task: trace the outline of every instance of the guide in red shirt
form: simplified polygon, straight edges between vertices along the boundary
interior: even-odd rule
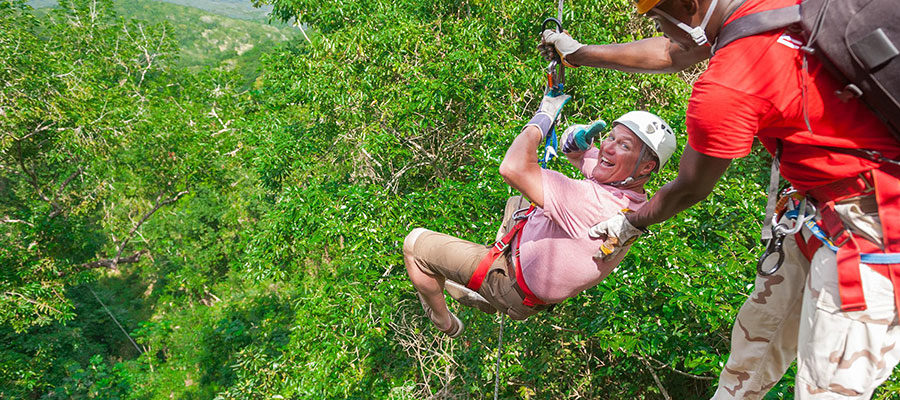
[[[853,98],[845,101],[833,94],[842,88],[815,57],[803,55],[803,37],[781,29],[739,39],[718,50],[694,86],[686,117],[688,140],[676,178],[661,188],[643,209],[621,217],[616,226],[601,223],[591,228],[591,236],[625,242],[630,238],[618,226],[642,227],[662,222],[708,196],[733,159],[747,156],[756,137],[771,154],[780,154],[780,173],[797,191],[782,201],[796,210],[782,210],[777,226],[783,227],[775,247],[783,258],[780,268],[770,276],[763,267],[754,290],[739,312],[733,329],[731,353],[718,382],[715,399],[760,399],[776,384],[795,358],[798,363],[796,399],[826,398],[867,399],[890,374],[900,359],[900,329],[897,303],[900,298],[900,264],[885,264],[900,252],[900,168],[896,161],[876,162],[863,156],[860,148],[889,160],[900,160],[900,144],[866,106]],[[612,45],[582,45],[567,34],[544,31],[542,46],[546,56],[560,56],[566,65],[611,68],[634,72],[676,72],[711,57],[711,48],[723,26],[745,15],[798,4],[799,0],[636,0],[637,11],[655,20],[665,36]]]

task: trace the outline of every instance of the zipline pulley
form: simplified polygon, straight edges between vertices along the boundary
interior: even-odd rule
[[[558,57],[550,61],[546,70],[547,82],[546,94],[554,96],[564,94],[564,82],[565,78],[564,71],[564,65]],[[540,161],[543,168],[546,168],[548,162],[557,156],[558,140],[556,129],[557,121],[554,121],[546,138],[544,155]],[[550,17],[544,20],[542,24],[542,31],[548,29],[549,24],[554,23],[558,32],[563,32],[563,27],[562,22],[557,18]]]

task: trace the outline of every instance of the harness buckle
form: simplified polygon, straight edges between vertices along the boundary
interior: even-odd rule
[[[505,249],[509,247],[509,243],[505,243],[502,241],[497,241],[493,246],[498,252],[502,252],[506,250]]]

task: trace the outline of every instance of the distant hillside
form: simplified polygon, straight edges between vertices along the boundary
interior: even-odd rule
[[[296,29],[283,25],[272,25],[265,23],[265,12],[261,11],[253,17],[252,11],[248,11],[249,1],[243,0],[171,0],[199,5],[218,10],[215,13],[187,6],[154,0],[129,0],[115,2],[116,11],[120,16],[156,23],[165,21],[172,25],[182,50],[180,55],[179,66],[198,70],[208,66],[218,68],[234,69],[243,76],[246,83],[252,83],[259,71],[259,57],[279,44],[293,39],[297,33]],[[28,3],[36,8],[56,6],[56,2],[51,0],[35,0]],[[226,13],[245,17],[238,19],[222,15]]]
[[[253,21],[267,21],[268,15],[271,11],[273,7],[270,5],[263,5],[259,7],[254,7],[251,0],[157,0],[159,1],[182,5],[196,8],[207,11],[211,13],[237,19]],[[32,0],[27,2],[30,5],[35,8],[40,8],[56,6],[58,4],[57,0]]]

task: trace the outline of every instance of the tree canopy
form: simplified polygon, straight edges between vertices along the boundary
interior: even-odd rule
[[[422,226],[481,243],[492,239],[510,189],[496,172],[506,148],[538,105],[546,66],[535,49],[542,19],[556,14],[556,2],[479,0],[421,2],[408,0],[266,1],[280,22],[297,21],[304,32],[283,46],[261,55],[261,73],[249,90],[242,75],[212,67],[198,72],[178,67],[179,40],[169,22],[138,20],[117,14],[110,0],[64,0],[50,13],[37,13],[21,0],[0,2],[0,266],[0,398],[362,398],[366,399],[487,398],[493,394],[499,318],[451,305],[468,326],[461,339],[447,340],[425,319],[404,270],[400,246],[410,229]],[[732,319],[752,288],[768,173],[768,157],[758,150],[734,163],[709,199],[652,230],[601,285],[521,324],[506,320],[500,374],[502,398],[709,398],[727,355]],[[634,108],[657,112],[677,130],[683,147],[686,99],[696,71],[674,75],[640,75],[580,67],[567,71],[567,92],[574,96],[564,112],[567,123],[610,120]],[[653,28],[634,14],[629,1],[567,2],[563,21],[582,43],[621,42],[654,35]],[[791,398],[792,371],[770,393],[770,398]],[[875,398],[895,398],[900,387],[895,376]],[[676,174],[670,165],[652,184],[654,189]],[[550,166],[574,177],[577,171],[561,161]]]

